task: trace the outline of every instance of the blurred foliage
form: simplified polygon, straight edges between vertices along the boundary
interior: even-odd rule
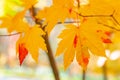
[[[22,2],[21,4],[20,0],[2,0],[4,4],[4,8],[3,6],[4,10],[4,15],[10,15],[14,16],[16,13],[17,12],[21,9]]]
[[[4,5],[3,7],[4,9],[4,15],[9,15],[13,16],[19,11],[23,8],[22,5],[21,1],[20,0],[0,0],[1,3],[3,1]],[[97,63],[97,58],[99,57],[94,56],[96,57],[91,58],[91,62],[90,63],[92,64],[89,64],[90,68],[88,68],[88,72],[90,72],[90,74],[93,73],[92,78],[91,75],[89,75],[87,76],[87,80],[102,80],[100,74],[99,77],[93,76],[95,71],[97,73],[102,73],[102,67],[98,67],[96,63]],[[106,63],[107,71],[109,73],[115,74],[116,76],[116,74],[119,75],[120,73],[120,59],[114,60],[112,60],[108,59]],[[107,47],[111,52],[116,50],[120,50],[120,32],[114,32],[114,35],[113,33],[111,37],[112,39],[112,43],[107,45]],[[30,63],[31,58],[24,63],[24,66],[31,67],[31,68],[35,68],[36,69],[39,65],[39,67],[44,64],[44,65],[49,66],[49,64],[48,64],[44,57],[43,56],[40,58],[41,60],[40,59],[41,63],[37,65],[33,63],[31,64],[30,65],[31,61]],[[11,64],[9,60],[7,60],[7,56],[5,55],[0,55],[0,68],[2,64],[4,68],[5,65],[6,67],[6,64],[9,65]],[[72,77],[70,77],[71,75],[68,76],[67,74],[65,74],[65,71],[61,74],[64,74],[64,75],[62,75],[64,79],[61,80],[68,80]],[[78,80],[78,78],[81,78],[81,73],[80,75],[76,75],[76,77],[73,77],[72,80]],[[75,70],[74,68],[73,70],[73,66],[71,69],[71,73],[73,73],[73,71],[76,70],[77,72],[76,68],[76,64],[75,66]],[[24,73],[19,73],[22,74],[24,76],[25,76],[27,75],[23,72]],[[13,63],[17,65],[19,64],[17,64],[18,62],[19,61],[15,62]],[[31,73],[32,74],[27,76],[31,77],[30,76],[35,74]],[[15,59],[13,60],[11,60],[11,62],[16,61]],[[42,60],[43,58],[46,62],[44,62]],[[52,44],[55,43],[54,40]],[[11,72],[13,71],[10,71],[10,74],[12,74]],[[44,73],[45,77],[47,76]],[[118,80],[120,79],[116,79],[114,80]],[[7,70],[6,73],[8,73],[7,71],[9,70]],[[34,70],[33,72],[35,72]],[[13,74],[15,74],[14,72]],[[67,77],[65,76],[67,75]],[[26,69],[25,70],[26,72]]]
[[[116,59],[118,60],[107,60],[106,65],[108,73],[109,72],[115,74],[120,74],[120,66],[119,62],[120,64],[120,59]]]

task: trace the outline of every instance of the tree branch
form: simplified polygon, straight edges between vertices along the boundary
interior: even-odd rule
[[[87,15],[79,14],[79,16],[84,17],[111,17],[113,15]]]
[[[48,52],[47,54],[50,62],[50,64],[52,68],[54,74],[55,80],[60,80],[59,75],[59,74],[55,61],[52,50],[50,44],[47,32],[46,31],[46,35],[47,36],[43,37],[46,43],[46,45]],[[35,18],[36,14],[35,9],[33,6],[30,10],[30,13],[32,17],[36,24],[40,24],[38,25],[42,26],[42,22],[41,24],[38,19]],[[43,30],[44,30],[44,29],[43,28]]]
[[[120,24],[116,19],[114,16],[115,12],[115,9],[112,14],[108,15],[101,15],[103,14],[99,15],[91,15],[93,14],[89,15],[84,15],[80,13],[74,11],[75,13],[82,17],[111,17],[115,22],[117,24],[120,26]],[[29,18],[33,17],[31,18],[38,24],[42,26],[42,24],[43,20],[36,19],[35,15],[36,17],[36,13],[35,9],[32,8],[34,7],[30,8],[30,11],[31,17],[29,16],[25,16],[25,17]],[[56,24],[61,24],[66,23],[64,24],[75,23],[80,23],[80,21],[66,21],[64,22],[59,22]],[[120,31],[120,29],[116,29],[115,27],[107,25],[108,24],[105,24],[98,22],[98,24],[101,24],[109,28],[113,29],[117,31]],[[0,35],[1,36],[11,36],[16,35],[21,33],[19,32],[17,33],[6,35]],[[76,0],[78,1],[80,0]],[[78,5],[80,5],[79,3]]]
[[[17,35],[21,33],[22,32],[20,32],[11,34],[6,35],[8,34],[4,35],[0,35],[0,37],[4,36],[2,37],[10,36]]]

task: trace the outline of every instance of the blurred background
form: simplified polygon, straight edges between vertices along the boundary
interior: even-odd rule
[[[7,30],[5,29],[0,29],[0,80],[54,80],[54,77],[51,66],[50,65],[47,54],[43,51],[39,51],[41,52],[39,56],[39,62],[38,64],[32,59],[30,55],[28,55],[24,61],[22,66],[19,65],[18,56],[18,55],[16,52],[16,42],[19,37],[19,34],[11,36],[1,36],[7,34]],[[112,49],[112,51],[108,49],[106,51],[107,59],[103,57],[99,57],[91,54],[91,56],[90,61],[88,65],[88,69],[83,73],[83,71],[82,69],[75,60],[73,62],[67,70],[64,70],[63,63],[63,55],[59,56],[60,57],[55,57],[55,60],[59,71],[60,77],[61,80],[82,80],[82,78],[84,73],[86,75],[86,80],[120,80],[120,40],[118,37],[120,33],[116,33],[117,39],[113,39],[116,40],[118,40],[118,42],[114,43],[112,47],[109,44],[110,49]],[[6,15],[7,14],[14,15],[21,9],[19,0],[0,0],[0,16]],[[64,29],[64,25],[60,24],[59,24],[55,26],[55,27],[52,31],[49,39],[50,41],[53,52],[54,53],[55,53],[57,47],[57,43],[60,41],[57,38],[57,37],[60,33],[60,31]],[[36,8],[42,9],[46,6],[50,6],[52,2],[51,0],[40,0],[38,4],[35,5]],[[30,21],[31,21],[29,18],[27,19]],[[54,55],[56,54],[52,54]]]

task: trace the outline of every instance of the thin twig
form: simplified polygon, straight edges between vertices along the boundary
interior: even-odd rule
[[[116,20],[114,16],[112,14],[112,18],[119,26],[120,24],[117,20]]]
[[[1,38],[3,36],[3,37],[6,36],[12,36],[20,34],[22,32],[18,32],[18,33],[9,34],[3,35],[0,35]]]
[[[92,14],[88,15],[84,15],[80,13],[79,16],[84,17],[111,17],[113,15],[109,14],[111,15],[90,15]]]
[[[114,21],[115,21],[119,26],[120,24],[116,19],[114,15],[115,14],[115,10],[114,10],[112,15],[111,16]]]
[[[66,21],[64,22],[57,22],[57,24],[67,24],[76,23],[80,23],[80,21]]]
[[[80,23],[80,21],[66,21],[64,22],[59,22],[56,24],[71,24],[76,23]],[[98,22],[98,24],[102,24],[104,26],[112,29],[118,31],[120,31],[120,29],[118,29],[112,26],[102,23]],[[8,34],[4,35],[0,35],[1,36],[11,36],[16,35],[22,33],[20,32],[11,34],[6,35]],[[97,15],[96,14],[96,16],[97,16]],[[104,14],[104,16],[105,16],[105,15]],[[40,22],[39,21],[39,23],[40,23]]]
[[[115,21],[116,24],[118,24],[120,26],[120,23],[116,20],[116,18],[114,17],[114,14],[115,14],[115,9],[112,14],[109,15],[102,15],[102,14],[101,15],[91,15],[91,14],[90,15],[83,15],[84,14],[78,13],[76,12],[78,15],[82,17],[111,17]],[[32,17],[33,20],[40,25],[42,25],[42,23],[41,22],[43,22],[43,20],[38,20],[38,19],[36,19],[35,15],[36,15],[35,11],[33,11],[33,9],[32,8],[30,9],[30,14],[31,14],[31,16],[24,16],[28,18],[31,18]],[[65,22],[58,22],[57,24],[69,24],[69,23],[80,23],[80,21],[65,21]],[[98,24],[101,24],[107,27],[116,30],[116,31],[120,31],[120,29],[117,29],[115,27],[112,26],[110,26],[106,24],[100,23],[99,21]],[[14,34],[8,34],[8,35],[0,35],[0,36],[13,36],[14,35],[20,34],[20,32],[17,33],[14,33]],[[32,12],[34,12],[33,14]],[[42,21],[40,22],[40,21]],[[79,4],[80,5],[80,4]]]

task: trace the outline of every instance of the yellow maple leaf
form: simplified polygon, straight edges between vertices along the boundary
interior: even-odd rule
[[[11,17],[13,16],[4,16],[0,18],[0,19],[2,22],[0,25],[1,28],[7,28],[9,33],[13,32],[14,31],[20,32],[24,32],[28,30],[29,26],[29,25],[25,20],[24,22],[24,17],[26,10],[22,10],[24,11],[18,12],[15,16]]]
[[[62,39],[58,45],[58,47],[56,51],[56,56],[61,55],[59,54],[64,53],[64,68],[66,69],[70,64],[73,60],[76,53],[76,58],[78,63],[85,69],[86,69],[86,67],[89,61],[89,51],[90,51],[94,54],[100,56],[105,56],[105,48],[103,44],[104,41],[101,39],[106,38],[106,37],[104,32],[103,33],[99,33],[99,29],[101,31],[103,31],[106,29],[100,25],[96,23],[95,22],[96,19],[91,19],[91,18],[82,23],[81,24],[80,26],[72,25],[67,25],[65,30],[63,30],[61,34],[59,36],[60,39]]]
[[[103,0],[107,2],[106,3],[110,5],[114,10],[113,16],[117,21],[120,25],[120,16],[119,18],[120,14],[120,9],[119,4],[120,6],[120,1],[118,0]]]
[[[108,48],[112,53],[112,51],[119,50],[120,48],[120,39],[119,35],[120,37],[120,32],[118,31],[114,31],[113,35],[112,36],[112,41],[113,43],[109,45],[108,44]]]
[[[84,16],[95,17],[103,18],[104,21],[101,22],[104,22],[105,20],[105,22],[109,20],[110,19],[106,20],[105,18],[110,18],[114,19],[110,21],[112,21],[116,24],[117,22],[117,25],[120,25],[120,16],[119,18],[120,14],[120,10],[119,5],[120,5],[120,1],[116,0],[87,0],[90,2],[86,5],[81,5],[81,8],[80,6],[79,11],[80,15]],[[116,26],[113,27],[116,28]]]
[[[74,18],[72,19],[76,18],[76,13],[74,11],[75,8],[73,0],[68,0],[70,1],[66,0],[61,0],[63,1],[59,0],[61,1],[55,0],[53,0],[53,5],[49,7],[47,7],[44,9],[39,11],[36,17],[40,19],[44,19],[43,18],[45,19],[45,23],[47,24],[46,30],[48,33],[49,35],[50,33],[53,28],[57,23],[59,21],[63,22],[68,18]]]
[[[38,55],[39,49],[41,49],[47,51],[45,42],[42,36],[46,34],[44,32],[38,25],[36,25],[30,28],[29,29],[29,30],[22,34],[21,35],[18,41],[17,40],[16,48],[18,53],[19,49],[19,45],[21,44],[24,44],[24,46],[30,53],[33,59],[37,62],[38,62],[38,57],[39,53]]]
[[[38,1],[39,0],[21,0],[21,2],[22,2],[24,7],[26,8],[24,9],[28,9],[35,5]]]
[[[114,9],[111,7],[113,6],[111,6],[106,2],[104,1],[106,0],[87,0],[90,2],[86,5],[81,5],[80,9],[79,9],[81,14],[84,15],[111,15],[113,13]],[[97,5],[97,6],[96,7],[96,5]]]
[[[120,1],[118,0],[101,0],[107,2],[107,4],[111,5],[112,8],[117,9],[119,8],[120,9],[119,7],[120,3]]]

